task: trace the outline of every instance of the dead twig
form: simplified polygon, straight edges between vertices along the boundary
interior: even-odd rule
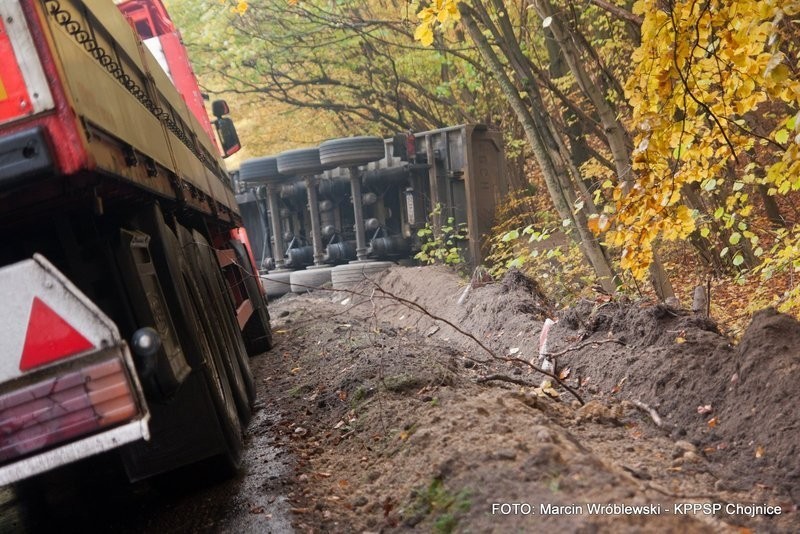
[[[396,295],[380,286],[377,282],[369,278],[365,277],[375,287],[369,295],[348,289],[339,289],[327,288],[326,291],[338,293],[343,293],[366,298],[373,306],[373,314],[375,306],[374,299],[381,298],[393,301],[432,319],[447,325],[460,334],[471,340],[494,360],[524,365],[552,379],[572,395],[582,406],[586,403],[578,392],[563,381],[558,375],[521,358],[507,358],[498,355],[474,335],[464,330],[450,320],[434,314],[419,304],[415,302]],[[574,350],[579,350],[585,346],[597,343],[598,344],[613,342],[625,345],[620,340],[612,339],[583,344],[560,352],[545,355],[552,357],[565,354]],[[486,364],[486,360],[469,357],[465,355],[466,358],[477,363]],[[347,310],[355,308],[364,303],[353,303],[354,305]]]
[[[489,355],[492,359],[505,362],[518,363],[529,367],[534,370],[551,378],[559,385],[576,398],[582,406],[585,402],[577,391],[568,385],[558,377],[555,373],[545,370],[534,364],[526,360],[518,358],[508,358],[499,356],[476,337],[472,334],[464,330],[454,323],[445,318],[436,315],[417,303],[394,294],[383,288],[378,284],[371,280],[377,291],[384,294],[386,298],[402,304],[409,308],[425,315],[435,320],[443,323],[449,326],[462,335],[470,339]],[[604,340],[607,342],[612,340]]]
[[[655,409],[644,403],[640,401],[636,400],[629,401],[636,407],[640,410],[649,415],[655,425],[660,428],[663,428],[663,421],[658,413]]]
[[[541,352],[539,356],[555,358],[571,352],[578,351],[590,346],[611,343],[615,343],[626,347],[626,343],[618,339],[608,339],[596,341],[589,341],[578,345],[572,346],[557,352]]]

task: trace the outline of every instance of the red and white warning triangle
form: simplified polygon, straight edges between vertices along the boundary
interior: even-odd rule
[[[104,347],[109,347],[122,343],[117,327],[99,308],[42,256],[36,254],[33,258],[0,268],[0,375],[0,384],[18,377],[31,370],[54,363],[62,359]]]
[[[29,318],[28,326],[19,367],[24,371],[72,355],[95,348],[95,346],[58,314],[38,297],[34,297]]]

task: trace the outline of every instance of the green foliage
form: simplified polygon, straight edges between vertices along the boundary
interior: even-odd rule
[[[542,196],[535,187],[513,193],[503,200],[496,215],[497,222],[489,239],[490,253],[486,258],[490,274],[496,279],[501,278],[509,269],[516,268],[538,281],[551,300],[562,305],[567,305],[583,294],[594,281],[593,271],[586,263],[578,246],[563,229],[561,222],[544,207]]]
[[[418,230],[417,234],[423,241],[421,249],[414,257],[424,264],[442,264],[457,267],[463,266],[466,262],[458,245],[467,240],[468,236],[465,223],[455,224],[454,217],[448,217],[446,222],[437,231],[431,223],[426,223],[425,227]],[[437,219],[441,216],[442,208],[441,204],[437,204],[430,216],[431,221]]]
[[[505,104],[492,98],[491,83],[471,50],[449,51],[450,38],[437,40],[443,46],[423,47],[413,44],[410,18],[414,17],[407,5],[361,0],[302,0],[248,0],[244,10],[242,0],[171,0],[168,8],[180,29],[205,92],[257,103],[247,116],[253,119],[252,132],[244,127],[243,142],[261,144],[267,134],[271,144],[253,156],[345,135],[380,135],[410,129],[419,131],[454,124],[478,121],[478,114],[488,115]]]
[[[550,299],[562,306],[569,305],[586,291],[594,281],[594,275],[591,268],[586,262],[578,244],[557,227],[537,229],[531,225],[519,230],[514,230],[499,237],[500,241],[510,246],[513,251],[512,257],[502,266],[496,266],[493,270],[493,275],[499,275],[509,269],[514,268],[522,270],[525,274],[539,282]]]
[[[247,0],[202,0],[170,0],[169,6],[187,42],[205,91],[250,97],[239,124],[245,143],[259,148],[253,156],[345,134],[378,134],[409,128],[419,130],[464,122],[500,122],[505,133],[507,156],[536,179],[519,112],[504,101],[484,58],[466,37],[464,20],[475,20],[528,112],[544,109],[559,138],[558,158],[576,166],[563,190],[585,185],[598,210],[587,222],[623,269],[646,279],[654,245],[688,241],[701,248],[717,274],[774,276],[793,281],[800,268],[800,229],[791,213],[800,198],[800,85],[797,73],[800,37],[800,4],[793,0],[692,1],[587,3],[577,10],[565,0],[514,3],[482,0],[392,3],[367,0]],[[586,280],[577,247],[565,238],[548,202],[524,200],[495,228],[490,259],[495,275],[515,265],[549,281],[545,286],[560,295]],[[590,82],[611,106],[633,151],[611,154],[609,129],[602,126],[598,107],[559,56],[559,44],[543,26],[542,9],[552,7],[552,20],[569,26],[573,44]],[[448,220],[440,232],[429,225],[418,232],[425,244],[417,259],[425,263],[459,263],[458,236],[464,232]],[[782,310],[800,311],[800,289],[770,286]],[[784,211],[784,220],[767,212],[770,199]],[[529,63],[533,71],[520,73],[519,66]],[[542,89],[538,101],[533,86]],[[500,26],[506,18],[510,32]]]
[[[448,534],[454,531],[458,523],[460,515],[468,511],[471,507],[470,494],[469,490],[463,490],[455,494],[447,490],[442,480],[437,478],[433,480],[424,490],[415,490],[416,496],[409,510],[409,516],[420,517],[430,515],[434,515],[433,526],[433,532],[440,534]]]

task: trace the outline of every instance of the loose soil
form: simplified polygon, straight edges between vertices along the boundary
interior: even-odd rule
[[[756,315],[737,347],[719,333],[714,322],[686,311],[646,302],[624,302],[603,295],[561,312],[552,309],[535,282],[513,271],[502,282],[469,284],[444,267],[396,267],[347,292],[325,291],[285,296],[270,303],[276,346],[259,365],[266,406],[280,415],[270,424],[277,441],[290,449],[295,457],[288,495],[295,527],[305,532],[391,532],[399,530],[489,532],[560,530],[566,532],[791,532],[797,528],[800,497],[800,323],[768,309]],[[540,366],[539,337],[546,317],[559,320],[549,331],[547,348],[555,357],[556,372],[580,396],[580,400],[556,383],[551,389],[527,362]],[[650,513],[589,513],[589,504],[650,505]],[[723,506],[714,513],[680,513],[685,502]],[[502,514],[499,505],[514,503],[521,513]]]

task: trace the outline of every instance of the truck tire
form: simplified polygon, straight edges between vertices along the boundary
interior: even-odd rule
[[[199,250],[205,259],[205,265],[211,281],[216,280],[216,286],[212,286],[212,292],[216,293],[216,301],[222,305],[218,309],[224,330],[227,334],[228,345],[233,351],[235,360],[231,363],[238,367],[238,373],[241,377],[248,403],[246,418],[248,423],[252,414],[252,410],[256,397],[255,383],[249,363],[249,359],[245,342],[236,317],[236,309],[228,286],[215,255],[208,246],[202,246]],[[199,233],[194,232],[195,241],[202,243],[207,243]],[[237,368],[230,370],[230,375],[237,375]]]
[[[269,157],[252,158],[241,163],[239,173],[239,179],[248,185],[266,183],[278,183],[287,180],[289,177],[278,172],[277,161],[275,157],[267,156]]]
[[[237,394],[237,404],[239,408],[240,418],[243,424],[248,424],[252,416],[252,409],[256,399],[255,383],[249,363],[249,357],[235,317],[230,313],[218,306],[217,310],[221,328],[226,338],[231,357],[230,366],[228,373],[235,383],[234,389]],[[225,283],[219,274],[216,288],[212,287],[212,293],[216,293],[216,297],[221,303],[226,296],[221,292],[227,290],[226,286],[219,286]],[[240,391],[244,391],[244,396],[240,395]]]
[[[393,262],[385,261],[368,261],[366,262],[356,262],[337,266],[332,268],[331,275],[332,285],[334,290],[348,289],[369,278],[373,278],[375,274],[387,269],[395,265]]]
[[[265,275],[261,275],[261,279],[266,295],[270,297],[276,298],[290,292],[290,276],[293,271],[285,270],[275,270]]]
[[[165,420],[165,432],[170,433],[175,424],[203,425],[200,435],[206,440],[216,442],[208,447],[209,453],[220,455],[223,469],[229,474],[235,473],[241,461],[243,442],[242,430],[232,392],[226,376],[222,380],[219,369],[225,370],[215,351],[208,326],[210,322],[206,316],[195,270],[178,237],[165,223],[160,208],[154,204],[143,210],[134,218],[133,225],[151,236],[151,251],[170,314],[173,318],[180,345],[189,364],[193,370],[187,379],[191,383],[183,385],[177,394],[179,405],[185,406],[178,411],[172,410],[170,417],[177,417],[181,421],[174,423]],[[165,449],[154,458],[145,459],[146,465],[134,459],[137,472],[144,476],[157,473],[186,463],[186,449],[194,461],[203,457],[191,456],[203,448],[194,443],[178,443],[173,447],[172,442],[181,438],[170,434],[169,443],[164,444]]]
[[[364,136],[335,139],[323,142],[319,147],[320,164],[335,167],[347,167],[358,166],[383,159],[387,154],[383,138],[372,136]]]
[[[209,334],[208,325],[210,321],[206,314],[199,282],[193,269],[186,263],[187,269],[182,273],[186,284],[191,288],[189,292],[190,300],[190,313],[197,318],[195,337],[201,348],[204,363],[201,368],[200,372],[211,396],[225,444],[225,449],[220,456],[222,469],[231,476],[238,471],[241,463],[244,444],[242,428],[230,382],[225,374],[225,367],[222,363],[219,352],[214,349],[214,341]]]
[[[262,288],[257,279],[257,275],[253,270],[243,244],[235,240],[231,240],[230,245],[234,249],[239,267],[243,270],[243,275],[246,292],[253,306],[253,314],[247,322],[242,332],[247,352],[251,356],[264,353],[272,348],[273,343],[269,312],[266,300],[262,292]]]
[[[286,175],[305,176],[319,174],[328,169],[333,168],[330,166],[324,166],[320,161],[320,151],[316,148],[307,148],[286,151],[277,156],[277,167],[279,172]]]
[[[210,253],[210,247],[205,239],[198,233],[191,234],[187,229],[179,226],[178,233],[184,252],[189,257],[197,284],[197,290],[204,307],[204,314],[205,322],[203,326],[212,341],[212,351],[222,364],[229,380],[239,418],[244,426],[248,423],[252,414],[252,408],[244,378],[242,374],[237,355],[237,348],[232,341],[225,317],[226,313],[231,314],[226,309],[226,305],[219,294],[217,282],[207,265],[204,253]]]
[[[331,282],[331,275],[332,267],[322,267],[320,268],[308,268],[304,270],[293,271],[290,276],[290,285],[292,293],[304,293],[318,289],[324,285]]]

